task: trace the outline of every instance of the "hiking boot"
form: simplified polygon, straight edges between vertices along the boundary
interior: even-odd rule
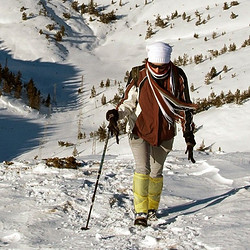
[[[145,213],[137,213],[136,212],[135,217],[134,225],[143,225],[141,226],[147,227],[147,219],[148,215]]]
[[[148,220],[152,221],[156,221],[158,218],[157,217],[157,213],[156,215],[157,211],[158,210],[153,209],[151,210],[149,210],[148,213]]]

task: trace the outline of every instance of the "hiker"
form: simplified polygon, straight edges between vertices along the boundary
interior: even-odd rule
[[[195,109],[195,105],[191,103],[188,87],[187,78],[182,69],[174,65],[170,60],[172,48],[169,44],[162,42],[156,42],[146,47],[148,57],[143,65],[135,67],[131,70],[127,86],[125,90],[124,97],[115,109],[109,110],[106,114],[106,118],[109,122],[108,126],[111,132],[118,138],[119,130],[117,126],[117,121],[126,117],[128,118],[128,130],[129,142],[135,161],[135,169],[133,179],[134,207],[135,211],[135,225],[140,225],[147,226],[147,220],[151,218],[156,218],[156,213],[159,205],[163,184],[163,165],[168,154],[172,149],[174,138],[176,134],[176,122],[181,121],[184,136],[187,146],[185,153],[188,153],[188,159],[194,163],[193,152],[193,148],[196,144],[193,133],[194,128],[192,111]]]

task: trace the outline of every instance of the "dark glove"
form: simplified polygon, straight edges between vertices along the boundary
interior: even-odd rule
[[[188,152],[188,160],[191,160],[193,164],[194,163],[196,162],[194,158],[193,157],[193,149],[194,145],[190,144],[187,144],[187,147],[185,153],[186,155]]]
[[[118,145],[119,143],[119,137],[118,139],[119,133],[119,129],[117,124],[118,118],[119,120],[119,115],[117,110],[116,109],[112,109],[112,110],[107,111],[106,116],[107,121],[109,121],[109,123],[108,128],[111,133],[111,136],[115,135],[116,137],[116,141]]]
[[[192,131],[187,131],[189,132],[184,132],[183,135],[185,139],[185,142],[188,144],[186,145],[191,144],[194,146],[196,145],[195,138],[194,140],[194,135]]]

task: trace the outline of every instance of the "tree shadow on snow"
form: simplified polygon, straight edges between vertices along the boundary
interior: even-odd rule
[[[52,108],[52,113],[55,109],[57,112],[63,112],[77,108],[79,104],[79,98],[78,89],[80,85],[81,79],[79,79],[79,69],[73,65],[48,62],[43,62],[39,59],[34,61],[16,59],[11,56],[11,51],[5,48],[0,48],[0,63],[2,67],[7,66],[11,72],[16,74],[19,70],[22,75],[22,83],[25,84],[32,78],[37,89],[41,92],[41,95],[45,100],[50,93]],[[43,129],[41,125],[33,123],[33,122],[25,117],[23,117],[21,113],[7,115],[5,109],[2,113],[0,109],[0,161],[9,160],[39,145],[39,138],[41,135]],[[25,100],[22,101],[27,104]]]
[[[0,118],[0,162],[5,161],[9,161],[19,155],[31,148],[38,147],[40,142],[39,137],[44,129],[39,125],[30,121],[31,120],[11,116],[1,115]]]
[[[16,59],[13,58],[10,50],[5,49],[1,48],[0,51],[0,63],[2,67],[7,66],[11,72],[16,74],[19,70],[22,75],[22,80],[23,84],[27,83],[31,78],[34,80],[34,83],[37,88],[41,92],[41,96],[46,99],[49,93],[52,101],[52,108],[60,108],[66,107],[67,109],[71,108],[76,107],[77,103],[77,88],[79,87],[81,80],[79,76],[80,69],[73,65],[68,64],[64,64],[49,62],[43,62],[39,59],[33,61]],[[2,43],[0,40],[0,45]]]
[[[240,188],[235,188],[223,194],[203,199],[194,201],[189,203],[172,207],[165,209],[161,209],[158,217],[160,218],[168,216],[172,215],[170,214],[178,213],[178,214],[166,220],[166,222],[160,224],[161,228],[167,225],[176,221],[179,216],[193,214],[208,207],[214,206],[214,205],[218,204],[227,198],[239,192],[240,190],[245,189],[247,190],[250,189],[250,185],[246,185],[248,186],[238,187]],[[183,212],[186,210],[190,210],[191,208],[191,211]],[[203,206],[201,205],[206,204]]]

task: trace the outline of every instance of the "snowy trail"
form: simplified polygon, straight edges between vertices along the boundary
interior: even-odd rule
[[[250,176],[240,175],[235,168],[236,163],[238,168],[247,170],[250,157],[250,153],[234,155],[234,164],[227,166],[235,169],[236,176],[231,175],[230,179],[225,177],[219,166],[215,164],[211,166],[209,162],[218,162],[222,164],[227,162],[227,155],[222,156],[214,154],[208,155],[197,154],[197,163],[191,165],[186,160],[181,160],[182,152],[174,151],[164,167],[164,188],[157,222],[151,222],[151,226],[145,229],[138,229],[133,226],[132,175],[134,161],[126,159],[113,159],[105,161],[88,230],[83,232],[80,227],[85,226],[99,166],[98,160],[83,161],[82,167],[76,170],[48,168],[43,161],[23,162],[16,162],[12,165],[0,164],[0,192],[1,197],[0,214],[0,246],[4,249],[34,249],[39,248],[70,249],[119,249],[236,249],[240,245],[243,249],[249,245],[248,233],[250,215],[249,210],[250,192]],[[236,188],[233,184],[234,178],[241,185]],[[230,240],[226,241],[222,238],[228,237],[230,231]]]
[[[199,129],[196,134],[196,149],[204,142],[205,146],[212,145],[210,154],[195,152],[196,164],[189,164],[183,151],[186,146],[180,129],[176,137],[174,147],[164,167],[164,186],[159,213],[160,219],[144,230],[133,227],[133,200],[132,189],[133,159],[130,153],[126,135],[120,136],[120,146],[116,145],[115,140],[110,141],[97,193],[88,231],[79,230],[86,224],[104,143],[90,136],[105,120],[105,112],[114,106],[111,102],[118,90],[116,81],[121,81],[121,86],[125,86],[124,78],[126,71],[145,60],[145,44],[162,40],[173,45],[173,60],[186,54],[190,60],[183,68],[194,88],[191,94],[192,99],[207,98],[212,94],[220,95],[221,91],[227,94],[229,90],[233,93],[238,89],[245,92],[249,87],[249,45],[242,47],[248,37],[250,0],[243,0],[228,9],[224,9],[225,1],[219,0],[178,2],[173,0],[167,2],[162,0],[154,1],[126,1],[120,6],[119,1],[101,0],[96,3],[103,14],[114,10],[118,18],[114,23],[102,24],[96,17],[90,22],[91,15],[73,11],[70,1],[52,0],[48,1],[10,0],[0,2],[1,11],[0,60],[2,67],[8,63],[10,71],[16,73],[21,70],[24,84],[32,77],[44,97],[50,94],[53,100],[51,117],[48,119],[31,110],[23,100],[16,100],[3,93],[0,99],[0,198],[0,249],[46,249],[141,249],[249,249],[250,193],[250,167],[249,98],[239,105],[232,102],[217,108],[213,107],[195,115],[195,123]],[[75,170],[48,168],[41,159],[49,157],[66,157],[72,155],[76,147],[78,151],[77,159],[83,162],[82,166]],[[205,77],[213,66],[219,74],[211,80],[210,84],[205,83]],[[54,36],[64,25],[66,33],[61,42],[56,42]],[[169,24],[164,28],[157,27],[155,23],[158,14]],[[228,48],[227,52],[218,56],[211,56],[211,50],[221,50],[225,44]],[[99,82],[111,79],[111,86],[103,89]],[[150,39],[145,39],[148,27],[152,27],[154,33]],[[193,59],[197,55],[205,56],[203,62],[196,64]],[[59,141],[74,143],[70,148],[57,145]],[[177,9],[180,16],[171,20],[166,20]],[[28,20],[22,20],[22,6],[26,9]],[[89,98],[93,86],[97,92],[96,98]],[[78,139],[78,131],[86,133],[86,139]],[[101,98],[104,93],[108,104],[101,105]],[[183,20],[183,12],[191,17],[191,21]],[[232,42],[238,48],[234,51],[229,51]],[[47,29],[48,24],[55,24],[55,30]],[[64,13],[71,13],[71,19],[64,18]],[[200,17],[205,23],[196,25]],[[1,161],[13,161],[12,166]],[[236,14],[237,18],[230,18],[232,12]],[[218,150],[228,154],[214,153]],[[200,37],[195,39],[194,32]],[[79,2],[88,4],[88,0]],[[229,70],[224,72],[224,65]]]

